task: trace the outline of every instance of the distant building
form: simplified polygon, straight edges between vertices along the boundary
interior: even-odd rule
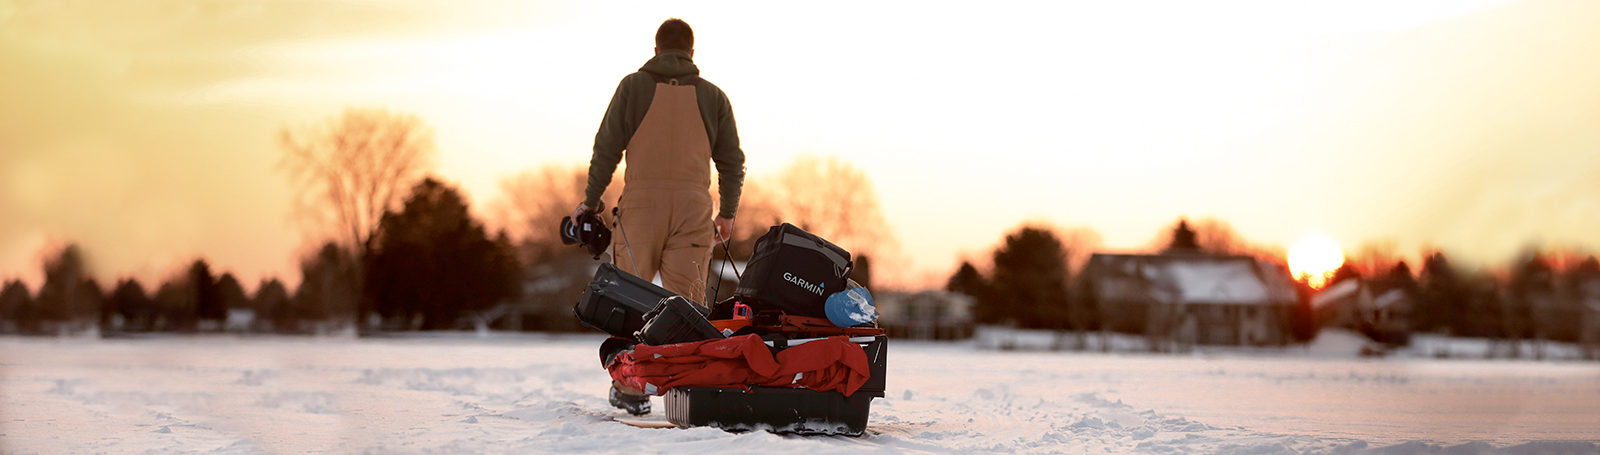
[[[1310,298],[1310,304],[1318,327],[1335,327],[1356,329],[1360,326],[1359,308],[1372,306],[1371,292],[1360,278],[1341,280],[1329,285]]]
[[[1360,308],[1361,325],[1360,330],[1373,340],[1394,345],[1409,345],[1412,326],[1412,316],[1416,306],[1416,288],[1394,280],[1376,280],[1367,284],[1373,296],[1369,304]]]
[[[1277,265],[1259,262],[1252,257],[1212,255],[1195,252],[1181,252],[1156,255],[1094,254],[1079,278],[1079,294],[1098,314],[1103,328],[1120,332],[1146,335],[1154,342],[1169,342],[1181,345],[1282,345],[1290,342],[1290,316],[1297,299],[1293,281],[1286,270]]]
[[[946,340],[972,338],[974,328],[974,322],[971,309],[975,299],[965,294],[937,291],[924,291],[912,294],[902,293],[885,293],[874,296],[874,304],[880,313],[878,324],[892,338]]]
[[[1600,360],[1600,276],[1587,276],[1577,281],[1577,300],[1580,304],[1580,331],[1577,338],[1583,357],[1589,360]]]
[[[1390,278],[1371,280],[1360,278],[1349,278],[1332,284],[1311,298],[1311,306],[1315,314],[1318,327],[1340,327],[1358,331],[1375,341],[1395,345],[1409,345],[1411,327],[1411,319],[1416,299],[1414,281]]]
[[[265,331],[263,325],[266,321],[259,319],[255,310],[248,308],[228,308],[223,324],[223,328],[227,331],[232,332],[242,332]]]
[[[577,331],[581,330],[572,308],[580,299],[601,263],[584,254],[565,254],[547,262],[532,266],[523,272],[521,284],[522,290],[520,297],[514,300],[502,302],[486,310],[463,315],[459,325],[514,331]]]

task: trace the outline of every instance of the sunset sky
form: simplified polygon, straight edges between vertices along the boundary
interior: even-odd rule
[[[1469,263],[1502,264],[1529,246],[1600,245],[1600,26],[1600,1],[1073,2],[1048,6],[1002,2],[807,2],[802,8],[758,2],[312,1],[0,1],[0,278],[37,279],[41,251],[70,240],[83,245],[103,284],[127,274],[157,280],[199,256],[252,286],[265,275],[298,282],[296,260],[308,243],[289,218],[290,188],[278,162],[277,131],[317,123],[350,106],[382,107],[416,114],[434,128],[439,150],[438,175],[461,186],[478,206],[497,199],[499,179],[548,163],[586,163],[596,128],[618,80],[650,58],[654,29],[667,17],[685,18],[696,30],[696,63],[733,101],[752,179],[775,171],[800,154],[834,156],[868,173],[904,258],[886,275],[903,284],[941,282],[962,257],[979,257],[1023,220],[1093,228],[1113,251],[1141,248],[1178,217],[1222,219],[1251,241],[1285,247],[1310,234],[1325,235],[1350,251],[1365,242],[1392,242],[1402,254],[1440,247]]]

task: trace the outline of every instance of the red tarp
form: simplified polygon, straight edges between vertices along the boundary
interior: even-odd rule
[[[612,377],[625,385],[659,396],[664,395],[672,387],[704,386],[725,387],[744,387],[748,385],[783,387],[803,387],[814,390],[838,391],[848,396],[861,387],[870,376],[869,363],[862,347],[843,336],[820,339],[787,348],[774,356],[760,337],[752,334],[723,339],[659,346],[638,345],[633,350],[621,352],[608,369]]]

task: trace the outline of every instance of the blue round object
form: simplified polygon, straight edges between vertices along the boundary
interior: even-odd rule
[[[874,305],[870,292],[866,288],[856,287],[830,295],[825,302],[825,313],[830,322],[839,327],[848,327],[874,321],[878,318],[879,314]]]

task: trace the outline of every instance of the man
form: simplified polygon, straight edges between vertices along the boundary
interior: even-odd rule
[[[620,231],[613,235],[612,255],[618,268],[650,280],[659,272],[664,288],[703,305],[713,244],[730,238],[744,178],[744,154],[740,147],[731,106],[723,91],[701,77],[693,61],[693,31],[686,22],[676,18],[663,21],[656,34],[655,56],[620,82],[595,137],[584,202],[573,211],[573,219],[596,208],[620,161],[626,159],[625,189],[618,202]],[[614,382],[610,402],[636,415],[650,412],[648,396]],[[717,168],[720,208],[713,218],[713,202],[709,192],[711,163]]]

